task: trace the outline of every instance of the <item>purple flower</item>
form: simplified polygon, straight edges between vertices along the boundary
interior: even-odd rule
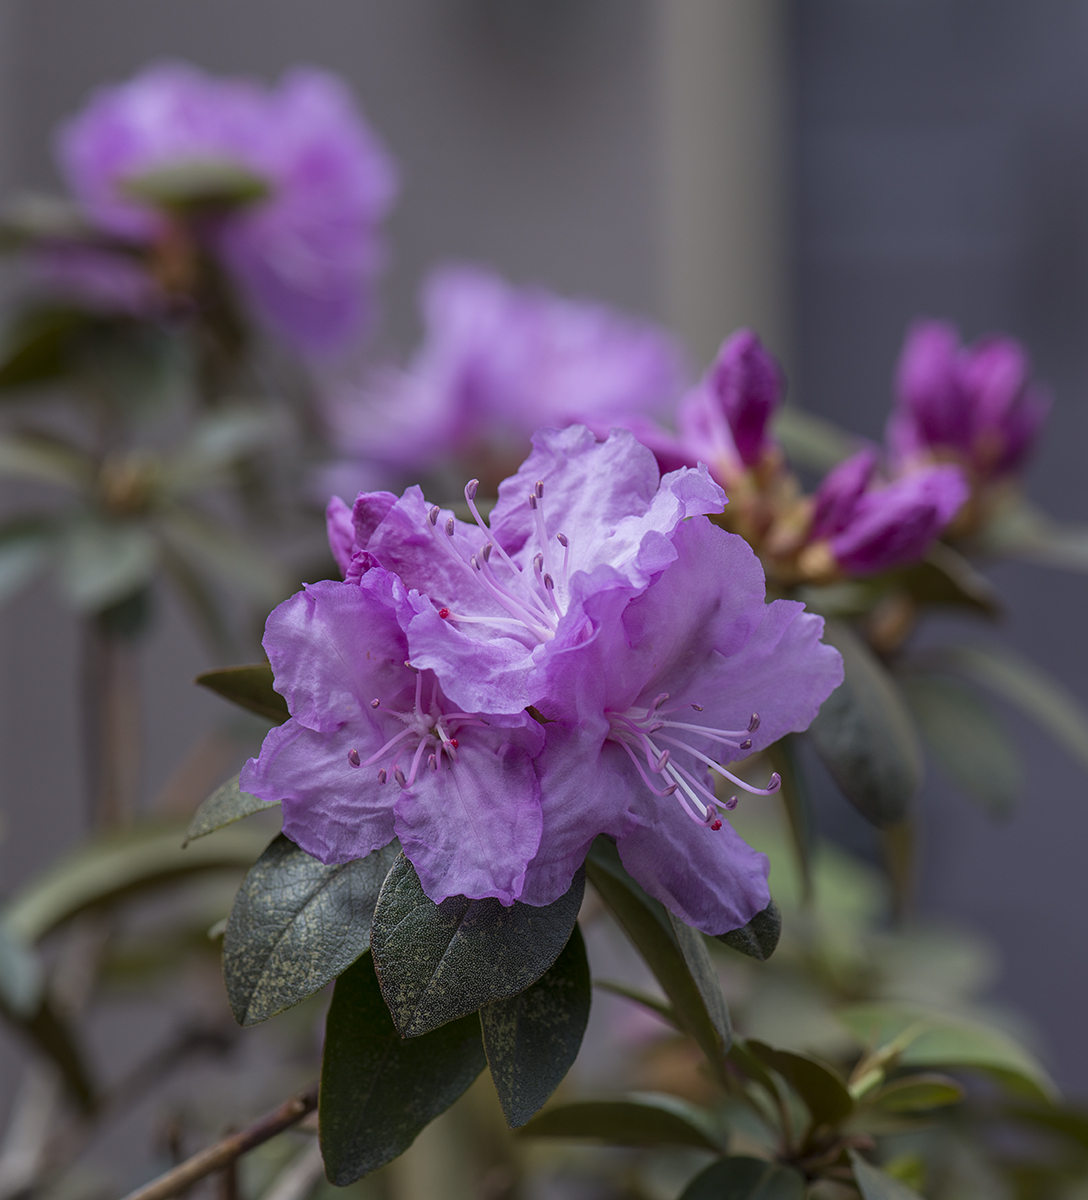
[[[915,324],[907,334],[896,374],[897,406],[889,426],[889,441],[897,462],[907,465],[934,457],[953,457],[971,468],[983,480],[1019,471],[1030,451],[1049,409],[1049,398],[1030,380],[1030,364],[1024,347],[1011,338],[992,335],[964,348],[954,327],[941,322],[927,321]]]
[[[123,85],[98,90],[86,108],[61,129],[56,148],[63,175],[90,219],[102,230],[138,242],[151,242],[163,233],[166,216],[125,191],[129,184],[153,172],[174,168],[232,168],[251,173],[269,188],[266,198],[222,215],[207,235],[261,320],[304,350],[317,353],[338,349],[360,331],[368,312],[368,292],[382,258],[377,227],[397,192],[394,168],[343,83],[327,73],[306,69],[289,72],[274,90],[243,80],[217,80],[188,65],[169,64],[150,68]]]
[[[312,585],[279,606],[269,618],[264,644],[275,673],[276,687],[287,700],[292,719],[267,735],[259,757],[246,764],[240,783],[253,794],[283,803],[284,833],[326,864],[359,858],[398,837],[430,898],[437,903],[451,894],[496,898],[508,905],[521,894],[528,865],[538,849],[542,824],[539,786],[533,762],[544,740],[542,727],[523,713],[502,717],[466,713],[450,702],[434,674],[407,666],[408,646],[396,615],[407,601],[400,581],[382,570],[370,570],[354,584],[327,582]]]
[[[825,477],[814,498],[810,537],[814,539],[823,539],[842,532],[854,517],[861,499],[871,485],[880,459],[875,448],[866,448],[840,463]]]
[[[725,765],[769,744],[787,731],[804,729],[843,676],[838,652],[818,642],[823,622],[792,601],[766,602],[762,567],[745,541],[712,525],[703,514],[722,510],[724,495],[705,470],[682,469],[660,480],[653,455],[624,430],[599,443],[585,427],[537,433],[529,460],[501,487],[489,530],[475,512],[473,483],[465,490],[475,527],[428,505],[420,492],[361,494],[350,513],[340,501],[329,505],[330,539],[348,582],[394,572],[408,591],[397,611],[413,665],[434,674],[444,695],[463,712],[520,716],[529,705],[545,718],[546,743],[537,760],[542,826],[538,849],[525,870],[519,898],[534,904],[548,904],[565,891],[594,837],[604,832],[616,839],[625,865],[646,889],[695,926],[715,934],[742,925],[767,904],[766,861],[743,843],[720,817],[709,771],[757,794],[775,790],[742,783]]]
[[[399,471],[429,468],[440,460],[485,447],[500,459],[521,457],[535,428],[583,423],[603,435],[613,425],[670,403],[683,385],[682,354],[671,338],[652,324],[626,317],[601,305],[561,298],[540,288],[516,288],[481,268],[446,267],[431,274],[423,288],[424,341],[407,370],[389,369],[373,374],[363,387],[342,392],[329,402],[330,418],[343,450],[352,456],[384,462]]]
[[[945,529],[968,498],[969,488],[961,470],[951,465],[919,468],[885,486],[866,491],[858,496],[848,517],[841,508],[836,515],[837,531],[825,524],[823,536],[831,535],[828,546],[840,570],[853,575],[872,574],[921,560],[930,545]],[[858,468],[859,455],[836,468],[846,478],[846,467]]]

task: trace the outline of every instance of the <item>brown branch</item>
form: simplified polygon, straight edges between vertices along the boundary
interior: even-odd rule
[[[123,1200],[166,1200],[177,1195],[204,1177],[233,1163],[238,1157],[295,1124],[317,1107],[318,1086],[316,1082],[246,1128],[224,1138],[142,1187],[128,1194]]]

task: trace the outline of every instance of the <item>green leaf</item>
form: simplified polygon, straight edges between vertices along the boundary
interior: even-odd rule
[[[659,902],[648,896],[624,869],[614,842],[600,836],[593,844],[586,862],[587,876],[650,967],[668,997],[677,1020],[704,1051],[716,1071],[721,1070],[732,1039],[729,1015],[703,936],[674,918]]]
[[[454,896],[436,905],[425,895],[411,862],[402,854],[393,866],[381,890],[373,920],[372,951],[382,990],[397,1028],[404,1037],[419,1036],[487,1004],[515,996],[540,978],[555,962],[571,935],[582,899],[585,877],[580,870],[567,893],[549,906],[536,907],[518,902],[505,907],[496,899],[473,900]]]
[[[396,841],[364,858],[341,864],[324,865],[280,833],[248,873],[238,893],[227,922],[223,947],[223,969],[231,1009],[239,1025],[254,1025],[294,1005],[325,986],[369,949],[372,916],[381,886],[400,850]]]
[[[271,665],[261,664],[222,668],[204,672],[197,676],[194,682],[215,692],[224,698],[277,724],[285,722],[290,716],[286,701],[274,688],[274,679]]]
[[[335,1186],[345,1186],[388,1163],[406,1150],[425,1126],[446,1109],[469,1087],[486,1065],[478,1018],[471,1014],[418,1038],[402,1039],[393,1024],[379,988],[370,955],[363,956],[338,979],[327,1019],[319,1107],[321,1148],[328,1178]]]
[[[59,925],[86,910],[109,903],[131,893],[159,886],[201,871],[249,867],[264,846],[268,834],[240,828],[223,831],[220,837],[204,840],[184,850],[179,846],[183,831],[179,826],[146,823],[94,838],[60,860],[16,894],[1,915],[12,935],[31,945]]]
[[[958,1103],[964,1099],[966,1093],[961,1084],[947,1076],[934,1073],[918,1073],[893,1080],[872,1097],[873,1105],[883,1111],[898,1114],[924,1112]]]
[[[669,1095],[653,1093],[630,1093],[621,1098],[579,1101],[554,1107],[539,1114],[521,1129],[523,1135],[569,1139],[591,1139],[624,1146],[686,1145],[721,1153],[724,1148],[724,1136],[709,1111]]]
[[[84,1057],[74,1034],[67,1024],[45,999],[32,1014],[21,1018],[0,1004],[0,1010],[36,1049],[50,1059],[57,1068],[72,1097],[85,1114],[94,1111],[96,1100],[95,1089]]]
[[[759,912],[744,927],[717,936],[717,940],[758,961],[766,961],[772,955],[778,944],[782,927],[782,917],[777,905],[772,899],[767,907]]]
[[[812,861],[815,838],[815,824],[811,799],[798,753],[798,735],[787,735],[768,747],[767,752],[773,768],[781,778],[780,799],[786,815],[797,863],[802,896],[805,901],[811,901],[813,892]]]
[[[878,1048],[894,1045],[899,1049],[893,1060],[901,1067],[968,1068],[985,1071],[1015,1092],[1050,1101],[1058,1094],[1054,1084],[1035,1057],[1005,1032],[965,1018],[954,1017],[917,1007],[889,1003],[852,1006],[838,1011],[837,1017],[864,1044]]]
[[[900,676],[900,683],[928,747],[955,784],[994,815],[1007,815],[1022,791],[1024,781],[1020,760],[1009,734],[1003,729],[997,714],[977,691],[954,679],[934,674],[911,671]]]
[[[992,618],[1000,616],[1002,611],[999,594],[990,581],[983,575],[964,557],[945,543],[937,542],[931,545],[924,561],[892,574],[890,578],[920,605],[931,607],[961,608],[975,611]]]
[[[654,996],[636,987],[623,983],[611,980],[593,979],[593,987],[598,989],[627,999],[642,1006],[656,1015],[667,1024],[678,1030],[681,1028],[671,1007]]]
[[[21,1019],[29,1018],[37,1011],[42,995],[42,970],[37,955],[19,938],[12,933],[4,924],[0,924],[0,1003],[6,1011]]]
[[[1088,709],[1066,688],[1030,662],[1004,648],[962,645],[941,648],[931,656],[944,665],[965,675],[1019,708],[1036,722],[1084,766],[1088,768]]]
[[[37,482],[61,486],[76,491],[83,491],[93,484],[94,470],[90,461],[85,454],[62,442],[43,436],[24,435],[0,437],[0,476],[33,480]]]
[[[864,1200],[922,1200],[919,1194],[905,1184],[893,1178],[868,1162],[851,1149],[849,1155],[856,1182]]]
[[[808,413],[791,404],[780,409],[775,418],[774,431],[789,459],[797,464],[825,472],[858,450],[857,439],[826,420]]]
[[[83,518],[74,521],[63,531],[57,549],[57,571],[60,588],[71,605],[83,613],[100,611],[131,596],[149,583],[157,566],[158,556],[155,540],[146,526],[138,521],[111,521]]]
[[[730,1156],[712,1164],[695,1177],[680,1196],[679,1200],[804,1200],[806,1190],[804,1177],[791,1167],[745,1156]]]
[[[209,158],[203,161],[194,160],[157,168],[125,180],[121,189],[127,195],[160,208],[182,212],[230,209],[254,203],[269,194],[268,181],[261,175],[249,171],[232,161]]]
[[[762,1063],[778,1072],[794,1089],[808,1108],[815,1125],[837,1126],[853,1112],[854,1102],[844,1082],[833,1069],[808,1055],[775,1049],[760,1041],[749,1038],[747,1047]]]
[[[187,846],[194,840],[256,813],[278,805],[277,801],[266,801],[241,790],[238,776],[226,782],[204,800],[195,813],[186,832],[183,847]]]
[[[0,604],[22,589],[45,564],[53,545],[50,530],[41,522],[18,520],[0,527]]]
[[[917,735],[907,705],[893,678],[864,642],[847,625],[830,619],[825,626],[825,641],[837,648],[843,656],[845,680],[823,704],[809,731],[814,747],[845,796],[875,825],[884,829],[904,820],[922,782],[922,760]]]
[[[1057,522],[1023,499],[996,516],[977,539],[982,553],[996,557],[1012,556],[1039,565],[1077,571],[1088,571],[1088,527]]]
[[[80,335],[85,334],[93,319],[89,314],[73,308],[44,307],[26,310],[14,321],[7,334],[3,357],[0,361],[0,390],[17,389],[54,382],[68,373],[72,369],[74,348]]]
[[[581,1045],[590,1012],[591,988],[589,967],[581,931],[576,924],[567,945],[551,968],[535,983],[515,997],[483,1006],[479,1014],[484,1044],[492,1078],[509,1127],[523,1126],[551,1096],[574,1062]]]

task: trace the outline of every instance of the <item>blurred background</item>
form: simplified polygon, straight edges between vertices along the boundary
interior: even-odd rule
[[[53,129],[99,84],[123,80],[150,61],[180,57],[218,73],[274,77],[300,61],[344,75],[403,170],[403,194],[388,228],[392,253],[379,340],[406,350],[418,337],[415,291],[423,272],[443,258],[478,260],[513,278],[599,299],[663,321],[683,336],[700,364],[735,326],[752,325],[787,366],[791,400],[875,439],[883,430],[894,363],[906,325],[918,314],[951,319],[968,339],[997,328],[1024,340],[1057,401],[1027,485],[1041,505],[1062,519],[1088,516],[1083,462],[1088,432],[1088,4],[1074,0],[654,0],[143,0],[0,0],[0,182],[4,191],[57,188],[49,147]],[[1017,812],[999,823],[936,783],[924,795],[919,906],[993,938],[1004,958],[996,995],[1019,1006],[1043,1033],[1043,1056],[1064,1088],[1088,1094],[1088,1045],[1080,997],[1088,984],[1083,847],[1088,844],[1088,798],[1077,770],[1033,731],[1023,737],[1030,784]],[[20,597],[0,616],[0,881],[7,892],[80,837],[75,623],[44,585]],[[145,657],[148,749],[144,796],[164,787],[195,737],[222,717],[222,703],[188,682],[208,661],[164,596],[164,614]],[[1086,700],[1088,578],[1029,567],[1001,566],[1009,638]],[[821,831],[863,854],[875,854],[871,830],[828,790],[819,800]],[[0,1080],[10,1074],[18,1050],[0,1033]]]

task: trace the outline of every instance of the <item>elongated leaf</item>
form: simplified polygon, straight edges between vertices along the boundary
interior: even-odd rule
[[[824,638],[842,653],[846,680],[825,702],[808,732],[816,750],[843,793],[873,825],[885,828],[903,821],[922,782],[922,759],[917,736],[908,708],[893,678],[858,636],[844,623],[828,620]]]
[[[387,1004],[399,1031],[406,1037],[416,1037],[489,1003],[515,996],[540,978],[557,959],[573,931],[584,889],[584,873],[579,871],[567,893],[551,905],[538,907],[516,902],[507,908],[495,899],[475,900],[454,896],[437,905],[426,897],[411,862],[402,854],[391,869],[381,890],[373,920],[372,945],[375,966]]]
[[[856,439],[830,422],[790,404],[780,409],[775,419],[775,433],[790,459],[799,465],[825,471],[851,455],[859,447]]]
[[[0,1004],[0,1011],[33,1046],[50,1060],[58,1070],[76,1104],[85,1112],[92,1112],[96,1104],[96,1091],[84,1056],[74,1033],[45,999],[30,1016],[18,1017]]]
[[[17,1018],[26,1020],[36,1012],[42,997],[42,969],[37,955],[20,939],[13,934],[4,924],[0,924],[0,1005]]]
[[[573,1064],[581,1045],[590,1012],[591,988],[589,967],[581,931],[576,924],[568,943],[554,964],[539,980],[517,996],[484,1006],[480,1011],[481,1027],[490,1070],[508,1125],[513,1129],[524,1125],[550,1097]]]
[[[93,482],[93,468],[87,456],[71,447],[45,438],[27,436],[17,437],[0,437],[0,475],[15,478],[23,478],[60,486],[77,491],[87,488]]]
[[[0,390],[17,389],[52,382],[62,377],[71,369],[73,348],[79,336],[85,333],[92,320],[87,314],[73,308],[43,307],[29,310],[21,314],[9,329],[0,366]]]
[[[327,1020],[319,1105],[321,1149],[328,1177],[335,1186],[345,1186],[388,1163],[406,1150],[421,1130],[449,1106],[470,1086],[487,1064],[476,1015],[465,1016],[423,1036],[405,1040],[398,1035],[383,999],[369,954],[364,956],[338,978]]]
[[[1014,744],[990,705],[975,690],[952,678],[920,672],[909,672],[900,677],[900,682],[929,749],[957,786],[995,815],[1007,815],[1023,789],[1023,771]]]
[[[592,1139],[616,1145],[634,1146],[683,1145],[720,1152],[724,1149],[724,1134],[709,1111],[669,1095],[652,1093],[631,1093],[615,1099],[587,1100],[556,1106],[537,1115],[521,1131],[524,1135],[569,1139]]]
[[[286,701],[274,688],[274,679],[271,665],[261,664],[223,668],[201,673],[194,682],[215,692],[224,698],[277,724],[285,722],[290,716]]]
[[[99,611],[127,598],[147,585],[154,575],[158,559],[156,543],[148,528],[138,521],[104,521],[89,518],[75,520],[63,533],[58,543],[56,565],[60,588],[71,605],[81,612]]]
[[[248,868],[264,847],[268,833],[241,828],[225,830],[220,837],[204,840],[184,850],[180,847],[183,829],[176,825],[147,824],[92,839],[39,875],[11,899],[1,916],[12,934],[29,945],[77,914],[140,890],[156,887],[196,872],[229,868]]]
[[[1004,648],[958,645],[939,650],[939,661],[986,687],[1025,712],[1083,765],[1088,768],[1088,709],[1061,684],[1028,661]]]
[[[805,1193],[805,1181],[803,1176],[791,1167],[745,1156],[730,1156],[712,1164],[691,1181],[678,1200],[803,1200]]]
[[[838,1125],[853,1112],[854,1102],[844,1082],[831,1067],[808,1055],[775,1049],[760,1041],[748,1039],[747,1047],[764,1065],[772,1068],[785,1078],[803,1100],[812,1117],[814,1124]]]
[[[766,961],[773,953],[778,944],[782,927],[782,916],[773,899],[765,909],[760,911],[742,928],[718,935],[718,940],[738,951],[758,961]]]
[[[0,604],[17,593],[44,567],[54,543],[49,528],[42,522],[31,523],[20,520],[0,528]]]
[[[919,605],[973,610],[991,618],[1000,616],[1002,610],[998,592],[986,577],[974,568],[968,560],[944,543],[936,542],[930,548],[924,561],[897,573],[893,578]]]
[[[678,1030],[681,1028],[673,1011],[669,1005],[643,990],[627,984],[609,980],[593,979],[593,987],[605,992],[622,997],[640,1005],[655,1014],[667,1024]]]
[[[624,869],[614,843],[606,838],[597,838],[586,861],[587,876],[653,972],[670,1001],[677,1021],[698,1043],[716,1070],[720,1070],[731,1043],[732,1033],[728,1010],[702,936],[674,919],[660,903],[647,895]]]
[[[175,505],[162,513],[157,520],[157,528],[161,536],[179,553],[188,558],[199,560],[212,575],[236,588],[244,595],[256,603],[271,607],[283,600],[293,590],[287,572],[259,546],[241,537],[227,526],[181,505]]]
[[[969,1068],[983,1071],[993,1076],[1015,1092],[1051,1101],[1057,1094],[1055,1085],[1033,1055],[1003,1031],[967,1019],[951,1017],[916,1007],[888,1003],[861,1005],[839,1010],[837,1016],[864,1044],[879,1048],[894,1042],[901,1047],[896,1060],[903,1067]]]
[[[1041,565],[1076,571],[1088,571],[1088,526],[1058,523],[1027,501],[1022,501],[1007,509],[990,522],[980,538],[980,548],[984,554],[1001,557],[1012,556]]]
[[[803,900],[811,902],[813,890],[812,862],[815,824],[811,799],[798,753],[798,735],[786,735],[767,749],[773,767],[781,779],[780,798],[788,821],[793,848],[796,856]],[[774,940],[777,944],[777,933]]]
[[[864,1200],[923,1200],[912,1188],[888,1175],[862,1158],[856,1151],[850,1149],[849,1154],[856,1182]]]
[[[243,1026],[256,1024],[290,1007],[324,987],[369,949],[372,917],[381,886],[400,850],[396,842],[365,857],[344,864],[324,865],[280,833],[249,872],[238,893],[227,922],[223,948],[223,965],[228,997],[235,1019]]]
[[[919,1073],[897,1079],[883,1087],[873,1098],[873,1104],[880,1110],[893,1113],[907,1113],[924,1112],[958,1103],[965,1097],[965,1091],[962,1085],[950,1077],[934,1073]]]
[[[186,832],[183,847],[188,846],[192,841],[258,812],[277,806],[278,802],[264,800],[241,790],[238,776],[226,782],[202,802],[193,817]]]

